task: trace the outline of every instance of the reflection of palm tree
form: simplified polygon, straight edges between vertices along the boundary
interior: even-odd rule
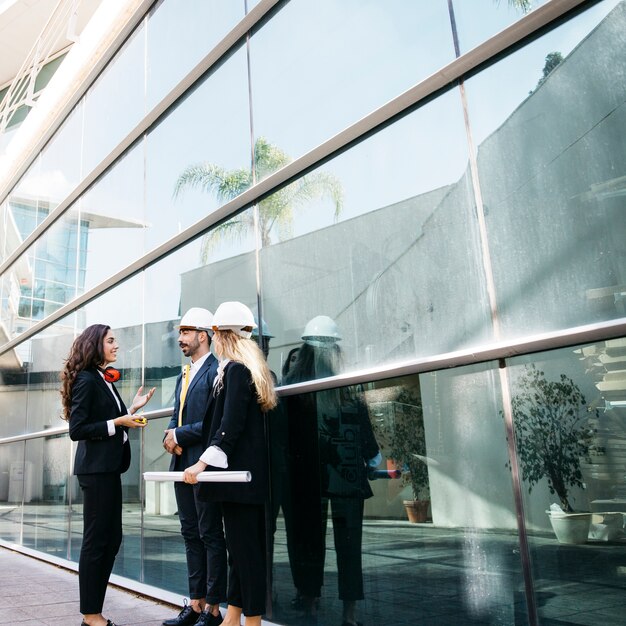
[[[271,232],[276,224],[280,239],[290,236],[293,219],[293,210],[307,201],[326,196],[332,200],[335,209],[334,214],[336,220],[342,208],[343,193],[340,182],[331,174],[316,172],[304,176],[259,202],[259,226],[262,246],[268,246],[271,242]],[[219,202],[225,202],[240,194],[252,185],[253,179],[251,171],[243,168],[229,171],[210,163],[188,166],[179,176],[175,186],[174,196],[179,195],[185,188],[197,188],[214,193]],[[245,211],[214,229],[202,240],[202,259],[204,263],[216,242],[223,237],[238,240],[253,230],[253,216],[250,211]],[[289,163],[292,159],[280,149],[260,137],[255,141],[254,154],[254,164],[257,181],[264,178]]]
[[[509,0],[509,5],[513,6],[513,7],[521,9],[524,13],[530,11],[531,7],[531,0]]]

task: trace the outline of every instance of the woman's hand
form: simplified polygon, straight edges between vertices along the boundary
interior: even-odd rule
[[[155,387],[151,388],[145,395],[140,395],[143,389],[143,385],[138,390],[132,402],[130,410],[135,410],[132,412],[135,412],[141,408],[146,405],[153,395],[155,391]]]
[[[199,460],[198,462],[184,470],[183,477],[184,482],[190,484],[194,484],[198,483],[197,477],[199,473],[200,473],[206,469],[207,465],[203,462]]]
[[[114,419],[115,426],[124,426],[130,428],[144,428],[147,424],[147,420],[141,416],[133,415],[124,415]]]

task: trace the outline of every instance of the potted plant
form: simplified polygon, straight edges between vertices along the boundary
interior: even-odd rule
[[[527,367],[516,383],[515,388],[519,390],[511,400],[517,453],[522,477],[527,484],[529,494],[540,480],[546,479],[550,493],[557,496],[560,507],[553,506],[548,513],[557,538],[564,543],[584,543],[587,538],[591,517],[590,513],[575,513],[570,501],[572,487],[584,488],[581,462],[589,456],[593,430],[589,424],[590,416],[597,416],[597,410],[590,409],[582,392],[572,379],[562,373],[557,381],[548,381],[544,373],[533,364]],[[572,527],[572,533],[568,534],[566,527]]]
[[[401,471],[402,484],[411,488],[412,499],[403,501],[410,522],[427,522],[430,500],[428,474],[428,469],[424,460],[426,453],[425,434],[421,401],[408,390],[404,388],[393,401],[376,403],[375,412],[377,418],[374,423],[374,431],[382,449],[391,464]]]

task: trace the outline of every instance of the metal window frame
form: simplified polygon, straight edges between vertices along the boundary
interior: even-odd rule
[[[583,5],[593,5],[597,0],[554,0],[533,11],[491,38],[461,56],[398,96],[253,186],[180,233],[164,242],[131,264],[56,311],[17,337],[0,347],[0,354],[7,352],[57,321],[70,314],[122,282],[141,272],[176,250],[200,236],[213,225],[252,205],[341,151],[363,139],[444,89],[453,87],[457,81],[498,59],[503,54],[518,47],[527,39],[537,35]],[[279,0],[261,0],[135,127],[71,192],[0,266],[0,277],[70,208],[73,203],[101,177],[146,133],[213,67],[236,47],[244,42],[247,35],[279,4]],[[8,193],[2,197],[3,201],[8,197]]]

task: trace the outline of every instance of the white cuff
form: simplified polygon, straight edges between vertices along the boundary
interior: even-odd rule
[[[175,428],[171,430],[173,438],[176,444],[178,445],[178,441],[176,435],[176,430]]]
[[[208,465],[225,469],[228,467],[228,459],[226,454],[219,447],[215,446],[211,446],[201,455],[200,460]]]
[[[109,436],[114,436],[116,431],[116,426],[115,428],[114,420],[108,420],[107,423],[108,432]]]

